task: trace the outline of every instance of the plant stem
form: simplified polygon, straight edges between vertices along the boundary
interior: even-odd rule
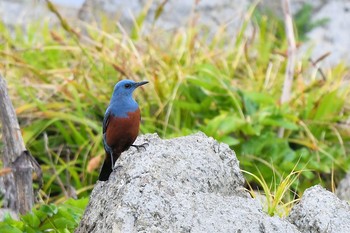
[[[293,23],[291,14],[290,9],[290,4],[289,0],[281,0],[284,15],[285,29],[287,39],[288,43],[288,56],[287,65],[283,87],[281,98],[280,100],[281,104],[285,104],[284,103],[289,101],[291,94],[292,85],[293,81],[294,71],[296,56],[296,45],[293,27]],[[284,128],[280,128],[278,134],[279,137],[283,137],[284,132]]]

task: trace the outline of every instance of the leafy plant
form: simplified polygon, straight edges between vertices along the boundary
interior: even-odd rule
[[[30,233],[39,232],[73,232],[79,223],[80,219],[87,204],[88,200],[87,198],[83,198],[79,200],[70,199],[61,204],[57,206],[53,204],[47,204],[41,205],[38,209],[34,208],[31,213],[29,213],[20,217],[20,220],[16,220],[8,216],[5,217],[4,221],[0,222],[0,232],[5,233],[13,233],[26,232]]]

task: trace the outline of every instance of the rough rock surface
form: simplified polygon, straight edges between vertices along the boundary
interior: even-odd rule
[[[162,140],[156,135],[147,135],[139,137],[136,144],[146,142],[150,143],[147,149],[139,152],[132,149],[126,152],[118,159],[116,171],[111,174],[109,181],[97,183],[91,195],[89,204],[76,232],[282,232],[298,232],[295,226],[286,221],[276,217],[271,217],[264,213],[258,201],[249,197],[242,187],[244,180],[234,153],[226,144],[219,143],[201,133],[169,140]]]
[[[350,232],[350,207],[348,203],[339,199],[332,193],[318,185],[313,187],[306,190],[303,195],[301,199],[300,203],[294,206],[287,220],[296,225],[301,232],[312,232],[343,233]]]

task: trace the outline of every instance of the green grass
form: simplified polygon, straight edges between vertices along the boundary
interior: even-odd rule
[[[30,25],[26,32],[18,29],[11,35],[4,25],[0,25],[0,39],[6,42],[0,44],[1,72],[7,79],[11,96],[17,112],[26,145],[42,166],[44,177],[44,186],[40,194],[44,203],[60,203],[69,197],[69,190],[74,188],[78,197],[88,196],[97,178],[99,166],[98,161],[103,158],[101,123],[115,83],[126,76],[135,80],[147,80],[151,83],[137,92],[135,96],[142,110],[141,133],[156,133],[165,138],[186,135],[200,130],[220,141],[227,143],[236,151],[242,167],[247,172],[246,179],[253,183],[259,178],[259,186],[267,193],[267,189],[283,183],[286,189],[291,189],[298,196],[307,188],[319,182],[330,189],[333,181],[337,182],[349,168],[349,131],[346,122],[349,117],[349,85],[344,80],[349,71],[347,67],[341,64],[329,70],[324,70],[326,81],[305,57],[297,61],[291,101],[284,105],[279,104],[287,59],[285,54],[287,47],[286,39],[280,29],[280,22],[266,15],[256,14],[252,6],[238,36],[233,38],[221,29],[211,37],[204,35],[200,25],[189,26],[186,30],[167,32],[157,29],[148,34],[142,33],[142,15],[138,20],[129,37],[113,25],[105,23],[99,28],[86,24],[85,33],[63,21],[60,27],[49,28],[41,23]],[[282,200],[287,191],[275,190],[271,188],[270,193],[281,194],[277,200]],[[245,34],[247,24],[252,24],[255,29],[253,35]],[[286,129],[283,137],[279,138],[277,133],[280,126]]]
[[[267,183],[265,179],[263,174],[260,172],[256,175],[248,171],[242,170],[243,174],[247,175],[252,178],[252,184],[248,183],[249,188],[248,190],[253,198],[257,198],[261,203],[265,212],[271,216],[277,215],[281,217],[286,217],[289,213],[295,202],[299,201],[300,197],[297,192],[299,177],[306,170],[296,171],[292,170],[291,172],[284,177],[279,177],[278,182],[275,181]],[[257,187],[253,187],[254,181]]]
[[[59,205],[49,204],[42,204],[38,209],[33,208],[32,212],[26,214],[21,216],[19,220],[16,220],[9,216],[5,216],[4,220],[0,224],[0,231],[3,233],[19,233],[26,232],[30,233],[43,232],[73,232],[79,223],[81,217],[88,202],[88,198],[82,198],[78,200],[69,199],[64,203]]]

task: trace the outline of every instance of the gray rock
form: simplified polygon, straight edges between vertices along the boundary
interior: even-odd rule
[[[318,185],[313,187],[306,190],[303,195],[300,202],[292,208],[291,212],[287,219],[289,221],[298,227],[301,232],[308,232],[312,233],[314,232],[341,233],[345,233],[350,232],[350,207],[348,203],[339,199],[332,193]]]
[[[301,9],[304,4],[308,4],[312,6],[313,10],[312,18],[312,22],[323,19],[328,19],[329,21],[321,27],[317,27],[315,28],[307,34],[309,41],[301,46],[300,51],[300,57],[311,57],[312,60],[316,60],[326,53],[330,52],[330,55],[319,64],[321,68],[328,68],[343,62],[349,65],[350,63],[350,56],[348,52],[350,49],[350,35],[349,31],[350,25],[350,0],[316,0],[312,1],[304,0],[294,0],[290,1],[292,13],[294,14]],[[275,13],[283,19],[283,15],[281,1],[263,0],[259,7],[264,10],[269,10]]]
[[[45,0],[39,0],[35,1],[29,0],[0,0],[0,20],[6,25],[10,28],[17,26],[22,26],[23,29],[26,29],[29,24],[34,23],[38,26],[43,26],[47,23],[54,24],[58,23],[57,17],[50,12],[47,8]],[[57,7],[62,16],[69,20],[73,19],[77,19],[78,9],[73,7],[74,5],[67,7],[59,5]]]
[[[276,217],[271,217],[264,213],[258,201],[251,198],[243,188],[244,179],[234,152],[225,144],[219,143],[201,133],[169,140],[162,140],[156,135],[150,135],[140,136],[136,144],[147,142],[150,144],[145,151],[127,150],[118,160],[116,165],[117,169],[111,174],[110,181],[97,183],[90,197],[90,201],[79,226],[75,232],[282,232],[298,232],[295,226],[286,221]]]
[[[306,51],[308,48],[312,48],[311,57],[315,60],[326,53],[328,52],[332,53],[323,61],[322,65],[327,67],[335,65],[342,61],[350,65],[350,55],[348,51],[350,50],[350,35],[349,31],[350,27],[350,1],[341,0],[343,1],[330,1],[323,5],[317,13],[313,16],[313,20],[324,19],[326,18],[330,20],[325,26],[316,28],[309,33],[308,34],[310,41],[301,48],[302,51]]]
[[[336,190],[336,196],[342,200],[350,201],[350,173],[348,173],[340,182]]]
[[[168,1],[158,0],[151,1],[145,0],[134,1],[114,0],[86,0],[79,14],[80,19],[89,21],[94,20],[98,21],[99,15],[103,12],[108,13],[111,20],[119,21],[126,31],[130,30],[134,24],[135,20],[141,12],[147,10],[147,14],[145,20],[143,29],[149,30],[155,25],[157,29],[161,28],[167,30],[176,30],[189,24],[204,25],[210,32],[214,33],[223,25],[227,26],[224,28],[231,33],[236,33],[243,20],[250,0],[218,0],[214,1],[210,0],[172,0]],[[161,14],[156,17],[158,10],[163,6]]]
[[[298,12],[305,4],[310,4],[316,13],[322,6],[328,2],[333,1],[331,0],[312,0],[314,1],[306,0],[289,0],[291,9],[290,9],[292,14],[294,14]],[[283,14],[282,1],[270,0],[261,0],[260,4],[258,5],[259,9],[264,11],[268,10],[268,11],[272,12],[282,19],[283,19],[284,15]]]

